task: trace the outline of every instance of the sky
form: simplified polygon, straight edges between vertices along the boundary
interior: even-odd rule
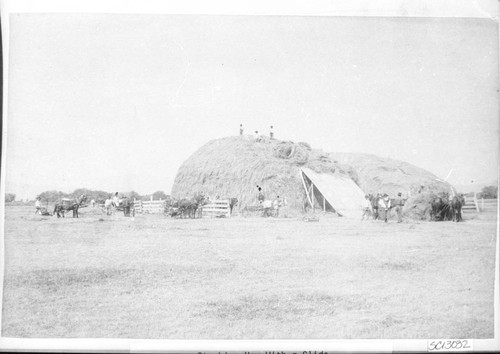
[[[70,191],[81,187],[109,191],[149,193],[159,190],[170,192],[178,167],[209,140],[238,134],[241,123],[248,135],[257,130],[266,135],[271,124],[278,139],[309,142],[312,147],[329,152],[363,152],[406,161],[429,171],[455,185],[490,184],[498,179],[498,21],[488,19],[277,16],[229,16],[106,14],[25,14],[10,15],[8,114],[6,128],[6,159],[5,192],[32,199],[44,190]]]

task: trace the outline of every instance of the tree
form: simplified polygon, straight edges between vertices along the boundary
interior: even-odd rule
[[[13,202],[15,201],[16,195],[11,193],[6,193],[5,196],[5,201],[6,203]]]
[[[141,200],[142,197],[138,192],[132,191],[128,193],[129,198],[132,200]]]
[[[40,197],[42,201],[54,202],[63,198],[69,197],[68,196],[68,195],[60,191],[56,191],[54,190],[52,191],[47,191],[43,192],[38,196]]]
[[[165,200],[169,198],[169,196],[164,193],[166,192],[162,191],[157,191],[152,194],[154,200],[158,200],[160,199]]]
[[[484,186],[479,196],[485,199],[496,199],[498,195],[498,186]]]

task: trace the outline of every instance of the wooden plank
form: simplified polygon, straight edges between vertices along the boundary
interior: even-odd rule
[[[215,200],[210,203],[203,206],[202,209],[202,217],[212,217],[221,216],[223,215],[227,217],[230,217],[230,212],[229,201],[227,200]]]

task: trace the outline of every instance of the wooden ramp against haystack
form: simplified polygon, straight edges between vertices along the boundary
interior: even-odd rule
[[[364,202],[364,193],[349,177],[336,174],[322,173],[318,173],[306,168],[301,168],[301,176],[308,199],[308,201],[314,208],[314,197],[325,212],[332,208],[341,215],[347,217],[360,217]]]

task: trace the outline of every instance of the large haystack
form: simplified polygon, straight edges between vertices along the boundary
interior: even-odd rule
[[[386,158],[382,158],[372,154],[350,153],[329,153],[331,159],[345,165],[349,166],[354,176],[355,181],[366,194],[386,193],[391,196],[395,196],[399,192],[408,197],[414,196],[420,192],[430,192],[436,194],[443,192],[451,193],[452,188],[450,184],[440,179],[431,173],[423,169],[402,161]],[[424,190],[420,190],[422,185]]]
[[[203,192],[211,197],[218,195],[222,198],[235,197],[239,200],[238,207],[239,211],[246,206],[257,206],[257,185],[261,186],[266,199],[273,199],[279,195],[281,199],[286,199],[286,205],[281,211],[282,215],[296,215],[302,212],[306,201],[306,196],[300,176],[300,167],[307,167],[316,172],[347,175],[342,166],[332,161],[327,154],[320,150],[314,150],[306,143],[295,143],[262,137],[256,140],[248,135],[213,140],[202,147],[183,163],[176,176],[172,190],[172,197],[177,198],[192,197],[195,193]]]
[[[278,195],[287,201],[280,214],[286,216],[294,216],[303,212],[307,199],[300,173],[301,168],[306,167],[318,173],[339,174],[349,177],[366,193],[386,193],[393,197],[399,192],[410,199],[405,207],[408,215],[417,218],[423,218],[424,211],[428,214],[427,204],[434,194],[451,191],[451,186],[427,171],[404,162],[390,159],[383,159],[373,155],[344,153],[326,153],[321,150],[311,149],[309,144],[284,141],[263,137],[256,139],[250,136],[236,136],[213,140],[204,145],[182,164],[176,176],[172,190],[172,198],[190,198],[201,191],[212,197],[218,196],[224,198],[236,197],[239,201],[237,209],[257,205],[257,185],[261,186],[266,199],[273,199]]]
[[[386,193],[392,197],[397,195],[398,191],[402,193],[403,197],[407,199],[404,209],[405,216],[415,219],[430,219],[430,203],[437,195],[441,196],[446,194],[451,195],[455,192],[451,185],[425,170],[405,162],[387,158],[382,158],[371,154],[349,153],[329,153],[332,159],[350,167],[350,171],[355,181],[365,193],[377,194],[378,193]]]

